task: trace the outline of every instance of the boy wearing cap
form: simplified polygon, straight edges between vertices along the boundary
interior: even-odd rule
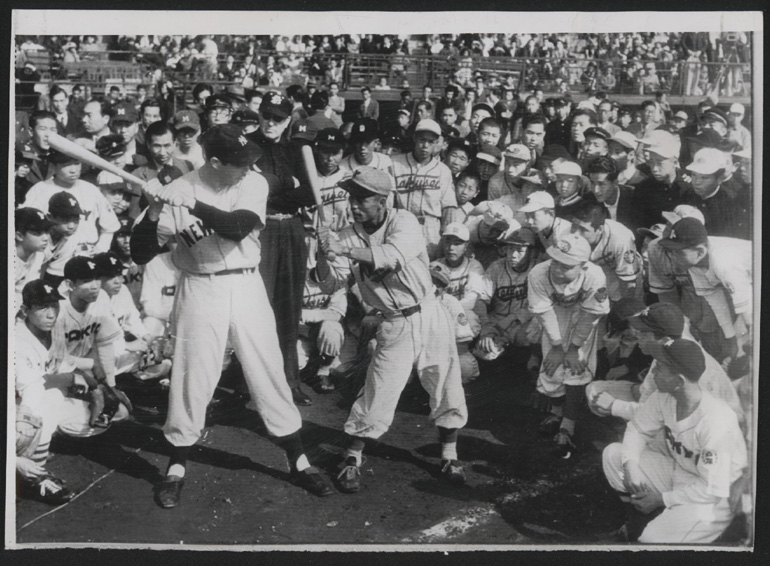
[[[734,411],[723,401],[715,398],[701,387],[700,380],[705,368],[703,353],[697,344],[684,338],[651,344],[650,351],[660,366],[654,379],[658,389],[639,407],[625,433],[623,442],[609,445],[602,455],[604,473],[610,485],[633,509],[632,518],[625,526],[624,533],[630,541],[663,544],[701,544],[713,542],[728,528],[735,514],[741,479],[748,466],[746,445]],[[665,433],[666,450],[652,448],[651,441],[660,433]]]
[[[529,228],[519,228],[503,236],[501,242],[506,256],[491,264],[484,275],[482,290],[478,299],[486,306],[487,318],[482,326],[474,353],[480,359],[490,361],[494,360],[503,361],[499,358],[506,350],[510,353],[522,352],[521,348],[529,348],[530,344],[539,342],[540,336],[539,326],[527,306],[527,283],[529,272],[535,264],[535,234]]]
[[[519,212],[525,214],[525,225],[537,235],[536,255],[537,261],[542,261],[546,258],[545,251],[558,239],[571,232],[572,226],[568,220],[556,216],[554,198],[545,191],[536,191],[528,195],[524,206],[520,208]]]
[[[269,432],[287,452],[293,480],[315,495],[329,495],[331,490],[305,456],[300,437],[301,417],[292,400],[292,393],[285,376],[274,318],[262,279],[256,270],[260,262],[260,230],[265,224],[268,189],[267,180],[250,169],[262,151],[248,140],[237,125],[212,125],[200,139],[208,163],[161,188],[159,181],[153,181],[144,188],[151,205],[134,227],[131,244],[131,255],[138,264],[145,264],[160,252],[161,246],[168,241],[176,242],[172,258],[182,273],[176,292],[171,324],[175,330],[174,355],[168,413],[164,433],[172,448],[165,480],[156,488],[157,503],[164,508],[174,508],[179,502],[189,450],[199,439],[205,424],[206,407],[211,400],[219,378],[227,342],[231,343],[242,365],[251,397]],[[296,355],[296,333],[292,347]]]
[[[43,274],[42,278],[57,290],[64,279],[64,267],[69,260],[76,255],[81,255],[77,240],[73,237],[79,226],[83,212],[75,197],[65,191],[61,191],[52,196],[49,201],[48,216],[51,222],[50,235],[51,246],[42,268]]]
[[[533,267],[528,276],[528,296],[529,310],[537,317],[543,328],[541,340],[543,359],[537,382],[537,392],[551,400],[551,413],[539,426],[544,434],[554,434],[555,454],[564,459],[569,458],[575,449],[573,440],[586,385],[591,382],[596,371],[597,327],[600,319],[609,313],[609,301],[605,275],[600,267],[590,262],[591,248],[586,240],[576,234],[568,234],[558,239],[546,252],[550,259]]]
[[[441,138],[440,126],[433,120],[425,119],[416,124],[414,138],[415,146],[411,153],[398,155],[393,158],[393,164],[396,184],[395,207],[407,210],[415,215],[422,226],[429,257],[434,260],[439,252],[438,247],[441,229],[454,220],[457,213],[457,203],[455,195],[452,174],[448,167],[440,161],[435,152]]]
[[[353,124],[349,140],[353,150],[351,154],[342,159],[340,166],[351,173],[362,166],[368,166],[385,171],[393,176],[393,162],[389,156],[377,151],[379,144],[379,126],[375,120],[367,118],[357,119]]]
[[[584,201],[572,213],[572,231],[586,239],[591,247],[590,261],[601,267],[606,276],[608,292],[612,307],[624,297],[641,298],[643,290],[643,273],[641,255],[636,251],[635,234],[619,222],[606,218],[606,208],[598,202]]]
[[[134,105],[127,102],[120,102],[112,106],[110,124],[110,129],[113,134],[121,136],[125,145],[124,158],[124,163],[131,163],[134,155],[136,154],[136,142],[135,138],[138,127],[138,114]],[[97,151],[100,150],[97,143]]]
[[[350,204],[354,222],[334,237],[328,229],[319,229],[319,242],[322,252],[318,254],[317,274],[323,288],[330,291],[348,284],[352,273],[365,302],[379,310],[383,317],[377,337],[377,345],[367,372],[364,388],[352,408],[344,428],[350,439],[337,481],[343,492],[357,492],[360,488],[360,467],[366,438],[378,439],[387,431],[393,419],[399,397],[413,369],[417,370],[421,382],[431,398],[431,419],[438,427],[441,444],[441,475],[451,482],[461,484],[466,478],[457,461],[457,431],[468,421],[452,320],[441,302],[436,298],[430,273],[422,228],[414,215],[405,210],[388,208],[387,199],[394,186],[393,179],[384,172],[365,167],[343,184],[350,195]],[[332,262],[326,255],[331,251],[337,256]]]
[[[198,141],[201,131],[201,123],[196,112],[189,110],[181,110],[174,115],[173,126],[176,132],[176,141],[172,156],[176,159],[189,162],[195,170],[199,168],[206,162],[201,147]]]
[[[81,167],[80,162],[57,151],[50,151],[48,158],[54,166],[54,177],[33,186],[27,194],[24,206],[38,208],[44,212],[48,211],[49,200],[54,194],[63,190],[73,195],[83,210],[85,218],[81,223],[75,237],[85,252],[106,251],[109,247],[113,233],[119,228],[119,222],[111,206],[98,188],[92,184],[80,179]]]
[[[527,195],[523,193],[524,178],[531,174],[530,168],[532,157],[528,148],[521,144],[515,143],[507,146],[503,152],[504,162],[504,169],[494,174],[488,185],[487,196],[488,200],[495,200],[505,196],[511,196],[513,203],[507,203],[515,213],[523,203]]]
[[[114,173],[102,170],[96,174],[95,183],[112,207],[118,217],[133,215],[138,215],[139,211],[138,197],[135,203],[134,210],[130,210],[134,194],[126,181]],[[124,168],[126,152],[126,146],[122,137],[118,135],[109,135],[99,139],[96,143],[97,152],[102,157],[117,167]]]
[[[612,135],[606,130],[598,126],[595,126],[587,129],[584,133],[585,141],[583,147],[583,153],[582,166],[584,167],[597,157],[608,155],[609,151],[608,142]]]
[[[467,226],[461,223],[453,222],[448,225],[442,234],[441,245],[442,252],[441,257],[432,263],[439,263],[445,266],[450,279],[446,286],[446,292],[458,300],[466,311],[467,316],[471,319],[477,318],[474,309],[480,292],[484,269],[478,260],[466,256],[470,237],[470,232]]]
[[[638,144],[637,139],[630,133],[621,131],[615,134],[608,142],[608,156],[616,162],[618,171],[618,180],[619,184],[634,187],[647,176],[636,166],[636,152]]]
[[[741,124],[745,113],[745,107],[740,103],[733,103],[730,107],[727,117],[728,124],[727,137],[738,144],[743,150],[750,153],[752,148],[751,137],[751,133],[746,127]]]
[[[750,207],[744,197],[744,192],[736,181],[728,178],[732,170],[732,161],[729,154],[714,148],[703,148],[696,153],[692,163],[686,167],[692,177],[691,183],[692,189],[686,196],[685,201],[703,212],[706,230],[710,236],[750,239],[752,235]]]
[[[223,94],[213,94],[206,99],[204,110],[206,129],[212,126],[229,123],[232,116],[233,109],[229,97]]]
[[[50,231],[53,224],[47,216],[40,210],[33,208],[27,207],[14,210],[14,222],[16,254],[14,258],[15,282],[15,299],[14,304],[17,309],[21,306],[22,291],[26,283],[40,278],[44,262],[47,256],[46,251],[49,247],[51,238]]]
[[[593,200],[593,196],[589,189],[590,185],[587,178],[583,176],[581,166],[573,161],[563,160],[555,160],[552,165],[552,170],[555,177],[555,189],[558,196],[555,200],[555,213],[557,217],[569,220],[577,207],[587,200]]]
[[[345,145],[345,141],[340,132],[335,128],[328,128],[318,132],[313,145],[313,154],[321,185],[321,196],[327,224],[333,231],[338,231],[349,224],[349,211],[347,193],[338,186],[339,182],[350,176],[352,172],[340,166]],[[317,228],[320,223],[320,217],[313,212],[313,227]],[[308,245],[314,245],[314,237],[309,235]]]
[[[474,202],[475,205],[488,199],[488,184],[491,178],[499,171],[502,160],[502,153],[500,149],[495,146],[487,144],[482,144],[475,156],[475,163],[477,171],[482,182],[479,193]]]

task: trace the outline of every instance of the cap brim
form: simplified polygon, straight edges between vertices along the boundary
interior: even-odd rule
[[[231,158],[229,161],[230,164],[237,167],[249,167],[255,163],[263,154],[262,149],[251,141],[251,146],[249,149],[247,154],[240,159]]]
[[[544,206],[536,204],[525,204],[525,205],[520,208],[519,207],[519,212],[524,213],[529,213],[548,208]]]
[[[374,196],[384,196],[379,193],[372,191],[361,186],[351,180],[347,180],[339,183],[337,185],[354,197],[359,198],[366,198]]]
[[[662,237],[662,234],[658,234],[651,230],[651,229],[645,227],[641,227],[636,230],[637,234],[644,236],[648,235],[653,237],[656,238]]]
[[[199,124],[192,123],[188,122],[184,122],[182,123],[173,127],[178,131],[184,129],[192,129],[196,131],[198,131],[201,129]]]
[[[568,255],[558,248],[554,246],[550,246],[545,252],[552,258],[563,264],[572,266],[577,265],[584,263],[583,261],[580,261],[573,257]]]
[[[679,250],[691,247],[686,244],[682,242],[675,241],[668,238],[663,238],[658,242],[661,247],[666,249],[673,250]]]
[[[696,173],[705,175],[709,175],[716,172],[721,168],[717,167],[712,170],[712,166],[708,164],[704,164],[701,166],[692,166],[695,164],[691,164],[686,167],[686,170]]]
[[[671,226],[683,218],[674,212],[670,211],[662,211],[662,216]]]
[[[345,145],[341,143],[336,143],[332,144],[325,142],[319,142],[314,145],[318,150],[325,151],[333,151],[337,152],[343,150],[345,147]],[[297,137],[299,136],[294,136]]]

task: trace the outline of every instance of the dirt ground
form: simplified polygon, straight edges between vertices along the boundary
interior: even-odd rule
[[[56,439],[49,469],[82,494],[66,506],[55,508],[30,500],[17,500],[16,529],[18,543],[148,543],[178,545],[285,545],[296,550],[320,545],[452,545],[617,545],[613,533],[624,521],[624,510],[605,482],[600,463],[601,448],[620,435],[621,425],[594,417],[587,411],[578,439],[580,452],[567,461],[552,456],[550,441],[539,436],[536,427],[543,416],[531,407],[532,380],[505,371],[486,375],[466,387],[470,417],[458,440],[458,451],[468,477],[468,485],[455,489],[437,478],[439,455],[438,435],[428,419],[427,396],[416,382],[405,389],[392,429],[378,442],[366,447],[362,488],[358,494],[316,498],[291,483],[284,453],[270,441],[256,414],[248,409],[235,410],[208,429],[191,455],[180,506],[164,511],[153,502],[153,487],[166,468],[167,447],[158,422],[120,423],[101,436],[84,440]],[[304,422],[303,434],[310,460],[331,477],[344,443],[342,429],[351,401],[350,391],[343,388],[329,395],[312,394],[313,406],[300,408]]]

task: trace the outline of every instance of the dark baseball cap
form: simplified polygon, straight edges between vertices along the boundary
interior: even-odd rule
[[[210,110],[214,108],[227,108],[232,110],[231,98],[224,94],[218,93],[220,94],[213,94],[206,99],[205,106],[206,111]]]
[[[93,257],[93,261],[96,265],[96,269],[98,272],[100,277],[113,277],[117,275],[121,275],[125,269],[125,265],[121,261],[114,253],[110,252],[98,253]]]
[[[111,158],[126,154],[127,146],[122,135],[107,135],[97,140],[95,145],[98,155],[103,158]]]
[[[274,91],[271,91],[265,94],[260,105],[259,110],[263,115],[267,113],[271,114],[282,120],[288,118],[291,114],[293,107],[292,103],[285,96],[278,92]]]
[[[114,234],[131,234],[134,222],[132,218],[128,217],[120,216],[118,219],[120,223],[120,227]]]
[[[553,102],[553,104],[555,108],[559,108],[567,106],[569,102],[563,98],[556,98]]]
[[[314,141],[314,147],[320,150],[324,150],[337,151],[342,150],[345,146],[345,140],[340,131],[336,128],[325,128],[318,133]]]
[[[703,129],[701,132],[694,136],[687,137],[687,140],[706,147],[715,148],[724,151],[730,151],[733,146],[731,140],[723,138],[718,132],[712,129]]]
[[[196,131],[200,130],[200,120],[198,115],[196,112],[189,110],[181,110],[175,114],[173,122],[174,128],[178,131],[185,128],[192,129]]]
[[[717,107],[712,107],[703,112],[700,118],[704,121],[717,121],[721,122],[725,125],[728,125],[727,116],[725,112],[721,109]]]
[[[83,212],[77,200],[71,193],[65,191],[56,192],[49,200],[48,209],[50,217],[58,217],[63,218],[83,215]]]
[[[686,217],[674,224],[668,237],[659,239],[659,244],[666,249],[679,250],[688,248],[708,242],[708,235],[705,226],[698,219],[691,217]]]
[[[291,126],[291,140],[301,140],[309,142],[314,141],[318,133],[318,129],[315,123],[302,119],[293,122]]]
[[[233,114],[231,121],[232,123],[240,125],[251,124],[259,124],[259,118],[258,113],[252,110],[246,109],[240,109]]]
[[[95,279],[101,277],[93,258],[82,256],[76,256],[67,261],[64,267],[64,277],[71,281]]]
[[[690,381],[698,381],[705,371],[706,367],[705,356],[701,347],[695,341],[679,338],[677,339],[666,339],[660,342],[656,342],[649,345],[649,352],[656,361],[669,367],[686,378]]]
[[[259,146],[245,137],[240,126],[233,124],[223,124],[210,127],[201,137],[200,141],[207,159],[217,158],[224,163],[239,167],[248,167],[255,163],[263,153]]]
[[[48,152],[46,156],[47,161],[55,165],[63,165],[72,163],[80,161],[75,158],[61,152],[55,149],[51,148]]]
[[[22,233],[22,234],[30,231],[35,232],[47,232],[53,224],[44,212],[38,209],[30,207],[16,209],[14,213],[14,219],[15,231]]]
[[[371,118],[359,118],[353,124],[350,136],[350,142],[353,143],[363,142],[368,143],[379,137],[379,127],[377,121]]]
[[[38,155],[34,150],[32,146],[30,141],[22,142],[18,140],[15,144],[15,158],[16,162],[24,161],[33,161],[38,159]]]
[[[395,188],[395,181],[391,175],[384,171],[370,167],[359,167],[350,178],[340,182],[339,186],[355,197],[367,197],[375,195],[386,196],[390,194]]]
[[[671,303],[665,303],[659,302],[649,306],[641,305],[642,308],[632,314],[625,316],[628,311],[626,308],[618,310],[618,314],[621,318],[625,318],[631,326],[641,331],[650,331],[658,335],[667,336],[673,338],[677,338],[681,337],[685,326],[685,317],[681,310],[675,305]]]
[[[59,301],[63,299],[56,288],[48,283],[41,279],[37,279],[26,283],[22,290],[22,303],[27,307],[40,306]]]
[[[135,106],[126,102],[119,102],[113,106],[110,114],[112,122],[123,122],[131,124],[136,123],[139,117]]]
[[[455,149],[460,149],[466,152],[466,153],[470,159],[474,156],[474,146],[471,141],[466,138],[460,138],[458,139],[450,139],[448,143],[448,151]]]
[[[164,186],[169,184],[176,179],[183,176],[183,172],[176,166],[170,163],[160,169],[157,174],[157,178]]]
[[[584,131],[584,137],[597,137],[605,140],[606,141],[611,140],[612,136],[607,130],[601,127],[596,126],[588,128]]]

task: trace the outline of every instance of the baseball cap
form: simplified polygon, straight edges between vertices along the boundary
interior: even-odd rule
[[[532,171],[532,174],[529,176],[523,176],[519,178],[523,182],[532,183],[530,184],[539,185],[543,189],[547,183],[547,179],[545,178],[545,174],[539,171]]]
[[[577,163],[573,161],[565,160],[554,161],[552,166],[553,174],[555,175],[582,176],[582,170],[581,166]]]
[[[451,139],[448,144],[448,151],[455,149],[461,149],[465,151],[469,157],[473,157],[474,150],[474,146],[469,140],[465,138],[459,139]]]
[[[646,306],[630,315],[625,317],[631,326],[642,331],[651,331],[659,335],[674,337],[681,337],[685,324],[685,316],[676,304],[659,302]]]
[[[354,196],[365,197],[376,195],[387,196],[395,187],[395,182],[392,176],[384,171],[370,167],[359,167],[350,178],[340,182],[339,186]]]
[[[53,302],[57,302],[63,299],[56,288],[48,283],[41,279],[37,279],[26,283],[22,290],[22,302],[25,306],[29,307],[45,305]]]
[[[452,236],[457,238],[464,242],[469,241],[470,237],[470,232],[467,226],[461,223],[457,222],[453,222],[448,224],[442,234],[442,237]]]
[[[113,123],[118,122],[125,122],[131,124],[136,123],[139,117],[135,106],[126,102],[119,102],[113,106],[111,113],[111,119]]]
[[[489,113],[490,116],[495,116],[495,113],[493,108],[489,105],[485,103],[476,103],[472,108],[471,114],[472,114],[478,110],[483,110]]]
[[[586,239],[576,234],[571,233],[565,235],[560,238],[551,246],[545,251],[549,256],[557,261],[566,265],[577,265],[589,261],[591,250],[590,245]]]
[[[441,128],[437,122],[431,119],[427,118],[428,119],[423,119],[418,122],[415,128],[415,134],[419,132],[424,131],[430,132],[440,137],[442,134]]]
[[[27,160],[32,160],[38,159],[38,156],[34,150],[32,146],[30,141],[23,142],[20,140],[15,142],[15,151],[16,161]]]
[[[503,156],[507,159],[514,159],[527,162],[531,160],[531,152],[525,145],[521,144],[509,144],[505,149]]]
[[[559,108],[567,106],[569,102],[563,98],[557,98],[553,103],[555,108]]]
[[[95,146],[98,155],[104,158],[112,158],[120,156],[126,153],[127,146],[122,135],[107,135],[97,140]]]
[[[158,172],[157,177],[163,186],[167,185],[176,179],[183,176],[183,172],[177,167],[171,163],[170,163],[162,167]]]
[[[610,138],[610,140],[628,149],[635,150],[639,141],[634,135],[629,132],[624,131],[620,131]]]
[[[584,137],[597,137],[603,139],[607,141],[613,137],[606,129],[597,126],[588,128],[584,132]]]
[[[505,245],[521,245],[534,246],[537,238],[535,233],[530,228],[523,227],[513,231],[509,230],[499,238],[499,242]]]
[[[200,141],[207,159],[216,157],[225,163],[238,167],[246,167],[251,165],[262,155],[262,151],[257,144],[247,139],[238,125],[232,124],[222,124],[210,127],[201,137]]]
[[[555,203],[553,198],[547,191],[542,190],[540,191],[536,191],[527,196],[525,204],[519,209],[519,212],[524,213],[534,212],[543,209],[555,209]]]
[[[478,152],[477,151],[476,157],[477,159],[486,161],[491,163],[495,165],[500,165],[502,152],[496,146],[489,144],[483,144]]]
[[[675,207],[674,211],[663,211],[662,215],[667,222],[673,226],[675,223],[684,218],[693,218],[698,219],[701,223],[705,225],[705,221],[703,213],[694,206],[682,204]]]
[[[718,121],[727,126],[727,117],[725,112],[721,109],[717,107],[712,107],[703,112],[701,117],[703,121]]]
[[[692,163],[685,168],[691,172],[708,175],[726,167],[728,154],[715,148],[706,147],[699,150],[695,153]]]
[[[122,274],[125,266],[115,254],[111,252],[98,253],[92,258],[100,277],[111,277]]]
[[[84,214],[77,200],[71,193],[65,191],[56,192],[49,200],[48,209],[50,217],[65,217],[80,216]]]
[[[644,227],[637,228],[637,234],[644,236],[651,236],[654,238],[661,238],[666,228],[666,224],[658,223],[648,228]]]
[[[315,123],[302,119],[293,122],[291,126],[291,139],[305,140],[310,142],[314,141],[318,133],[318,129]]]
[[[223,94],[219,93],[220,94],[213,94],[206,98],[205,107],[205,112],[214,108],[225,108],[232,109],[231,98]]]
[[[260,113],[265,114],[271,114],[281,120],[288,118],[291,114],[293,107],[292,103],[283,95],[275,91],[269,91],[263,98],[259,108]]]
[[[687,138],[689,141],[701,146],[715,148],[725,151],[731,151],[734,145],[731,140],[723,138],[719,133],[712,129],[705,129],[696,135]]]
[[[639,298],[631,296],[627,296],[620,299],[614,307],[614,311],[620,320],[625,320],[638,315],[647,308],[647,305]]]
[[[675,339],[669,339],[653,343],[649,345],[649,351],[655,360],[669,367],[686,378],[691,381],[696,381],[704,374],[706,366],[704,354],[702,348],[696,343],[690,340],[680,338]]]
[[[695,218],[690,217],[681,219],[673,225],[671,232],[667,238],[662,238],[659,242],[662,247],[675,250],[688,248],[708,242],[708,235],[706,230],[704,224]]]
[[[594,103],[589,100],[583,100],[578,103],[577,108],[580,109],[584,109],[595,110],[596,108],[594,104]]]
[[[686,122],[690,119],[686,111],[682,110],[680,110],[675,113],[673,117],[677,119],[680,119]]]
[[[200,120],[198,115],[196,112],[189,110],[181,110],[174,115],[173,125],[176,130],[180,130],[185,128],[192,129],[196,131],[200,130]]]
[[[556,159],[560,158],[567,159],[572,159],[568,151],[564,146],[557,144],[553,144],[545,147],[541,156],[541,161],[550,162]]]
[[[345,146],[345,139],[337,128],[323,128],[316,136],[314,142],[315,147],[320,150],[326,150],[337,151],[342,150]]]
[[[675,136],[669,132],[661,130],[655,130],[656,133],[654,137],[648,137],[650,144],[647,150],[651,153],[656,154],[666,159],[675,158],[679,156],[681,148],[681,141]]]
[[[65,154],[55,149],[51,148],[48,152],[46,156],[47,161],[55,165],[63,165],[72,163],[79,162],[79,160],[75,158]]]
[[[729,112],[732,114],[737,114],[741,115],[741,116],[745,114],[745,108],[743,104],[739,103],[733,103],[730,107]]]
[[[83,279],[95,279],[100,277],[100,273],[93,258],[82,256],[76,256],[67,261],[64,267],[64,278],[73,281]]]
[[[118,229],[114,234],[131,234],[134,222],[130,217],[118,217],[120,223],[120,227]]]
[[[448,267],[439,261],[434,261],[429,264],[430,274],[435,283],[442,287],[448,286],[451,280],[451,273]]]
[[[232,123],[240,125],[249,124],[259,124],[259,118],[258,113],[246,108],[238,110],[234,113],[231,120]]]
[[[377,121],[371,118],[361,118],[354,122],[351,130],[350,139],[351,144],[361,142],[368,143],[379,137],[379,127]]]
[[[44,212],[38,209],[30,207],[16,209],[14,213],[14,219],[15,231],[22,233],[22,234],[30,231],[37,232],[43,232],[48,231],[53,224]]]

